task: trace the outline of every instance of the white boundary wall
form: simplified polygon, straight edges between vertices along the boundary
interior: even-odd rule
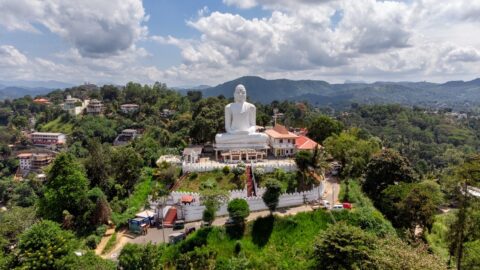
[[[279,201],[278,208],[284,208],[298,206],[316,200],[321,199],[324,191],[324,186],[323,182],[319,186],[307,191],[303,192],[285,193],[280,196]],[[257,211],[268,210],[268,208],[263,201],[261,196],[265,191],[264,187],[258,190],[258,196],[254,197],[246,197],[246,190],[234,190],[230,192],[230,200],[236,198],[244,198],[248,204],[251,212]],[[186,222],[197,221],[201,220],[205,206],[199,204],[198,199],[197,202],[190,205],[186,205],[182,206],[183,215]],[[178,192],[172,192],[172,196],[175,198],[181,198],[182,195],[190,195],[195,197],[193,198],[199,198],[199,193],[183,192]],[[215,216],[223,216],[228,215],[227,207],[228,203],[224,203],[217,212]]]
[[[197,163],[188,163],[184,162],[182,165],[182,169],[184,173],[189,172],[205,172],[212,171],[217,169],[220,170],[227,166],[231,168],[235,168],[236,164],[231,164],[215,162]],[[259,162],[254,163],[254,167],[263,167],[266,172],[273,172],[277,168],[282,169],[287,172],[296,171],[297,167],[293,160],[269,160],[271,161]]]

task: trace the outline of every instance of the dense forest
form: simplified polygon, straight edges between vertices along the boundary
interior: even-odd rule
[[[131,217],[145,206],[148,196],[158,197],[166,193],[182,172],[174,166],[155,163],[160,155],[179,154],[188,145],[211,145],[216,133],[224,131],[223,117],[225,105],[232,101],[223,96],[203,97],[201,91],[190,91],[183,95],[160,83],[149,85],[129,83],[123,87],[107,85],[98,88],[82,86],[55,91],[45,95],[52,104],[37,104],[31,96],[0,102],[0,204],[7,210],[0,212],[0,269],[164,269],[445,269],[449,266],[465,269],[477,269],[480,261],[480,201],[465,191],[469,187],[480,187],[480,116],[474,112],[456,113],[449,109],[434,110],[396,105],[364,105],[352,104],[348,110],[336,112],[304,102],[274,101],[268,104],[257,103],[257,125],[271,126],[274,110],[283,115],[278,121],[291,128],[307,127],[309,136],[324,146],[314,153],[298,152],[295,158],[299,171],[295,173],[276,172],[266,175],[257,172],[262,184],[272,191],[304,190],[315,184],[309,173],[312,168],[324,174],[328,170],[327,161],[336,160],[341,164],[341,199],[354,203],[355,210],[337,212],[317,211],[286,217],[271,216],[247,223],[241,234],[232,234],[220,226],[202,229],[177,245],[125,245],[117,263],[103,259],[93,253],[111,220],[118,230],[123,228]],[[65,133],[68,137],[67,146],[45,170],[47,181],[39,181],[33,173],[20,182],[13,179],[19,165],[15,153],[33,147],[27,137],[30,130]],[[80,115],[72,117],[59,106],[68,95],[83,99],[100,99],[105,107],[103,116]],[[240,179],[238,171],[223,171],[213,177],[191,176],[192,181],[199,181],[204,196],[219,197],[221,181],[232,181],[232,189]],[[112,146],[117,135],[126,128],[140,129],[142,136],[123,146]],[[119,106],[126,103],[139,104],[139,111],[124,114]],[[82,256],[74,255],[77,250],[84,252]]]

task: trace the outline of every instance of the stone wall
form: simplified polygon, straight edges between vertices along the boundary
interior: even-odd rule
[[[312,201],[317,200],[323,195],[324,189],[323,183],[311,190],[303,192],[285,193],[280,196],[278,208],[285,208],[299,206]],[[234,190],[230,192],[230,199],[237,198],[244,198],[247,202],[251,212],[258,211],[268,210],[268,208],[261,197],[265,190],[264,188],[259,188],[257,197],[246,197],[246,190]],[[183,206],[181,212],[184,217],[186,222],[197,221],[201,220],[205,207],[197,203]],[[224,203],[216,213],[217,216],[223,216],[228,215],[227,207],[228,203]],[[182,195],[191,195],[196,198],[200,196],[194,193],[186,192],[175,192],[175,197],[180,199]]]

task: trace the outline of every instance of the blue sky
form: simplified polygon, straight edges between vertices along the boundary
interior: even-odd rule
[[[171,0],[95,0],[73,1],[51,0],[2,0],[0,6],[3,14],[0,18],[0,80],[55,80],[73,83],[89,82],[122,84],[132,80],[144,83],[164,82],[171,86],[208,84],[213,85],[245,75],[254,75],[269,78],[312,79],[340,82],[347,80],[382,81],[426,81],[471,80],[480,74],[480,35],[472,35],[480,29],[480,2],[463,0],[447,2],[440,0],[379,1],[373,0],[229,0],[206,1],[196,0],[175,1]]]

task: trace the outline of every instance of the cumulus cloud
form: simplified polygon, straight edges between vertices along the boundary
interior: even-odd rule
[[[234,0],[223,0],[225,4],[247,9],[260,5],[263,9],[271,10],[271,15],[263,18],[248,19],[237,14],[214,12],[187,23],[201,33],[201,38],[196,40],[179,39],[174,37],[158,37],[157,41],[180,47],[183,64],[165,71],[172,77],[176,74],[180,77],[194,79],[199,74],[212,74],[203,77],[228,79],[238,76],[250,74],[262,75],[267,77],[314,78],[329,76],[345,79],[363,75],[367,78],[379,79],[383,77],[400,78],[404,79],[410,75],[415,80],[437,76],[437,74],[473,74],[480,69],[468,65],[478,60],[479,37],[466,44],[463,39],[449,40],[437,33],[439,25],[447,22],[456,27],[461,23],[464,28],[474,23],[480,4],[469,1],[457,1],[447,4],[437,0],[395,1],[355,0],[357,1],[269,0],[240,1]],[[447,28],[450,34],[462,35],[451,28]],[[218,74],[217,69],[221,69],[226,75]]]
[[[0,2],[0,9],[2,13],[0,24],[11,30],[19,30],[39,32],[35,25],[40,24],[69,42],[84,56],[96,58],[110,56],[131,48],[137,41],[146,35],[148,29],[142,24],[147,18],[140,0],[123,0],[101,1],[92,0],[74,1],[50,0],[5,0]]]

